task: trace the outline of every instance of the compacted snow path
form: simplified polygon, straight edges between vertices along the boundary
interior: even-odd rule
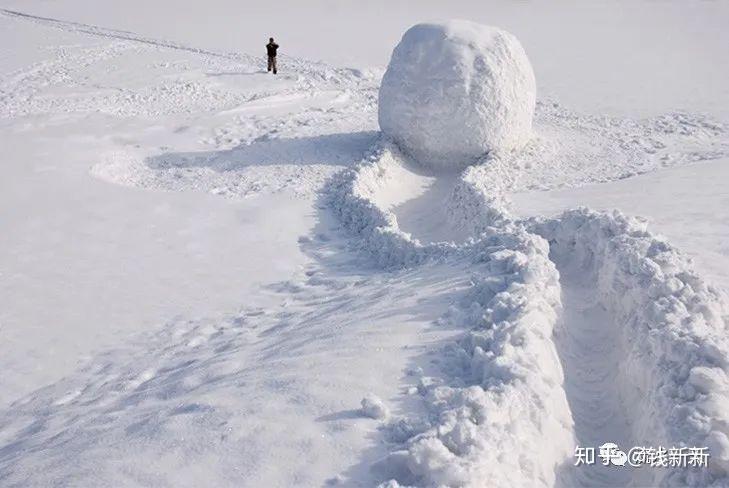
[[[447,212],[447,204],[457,181],[456,177],[441,176],[436,178],[432,178],[423,189],[422,193],[400,203],[392,209],[397,218],[400,228],[422,242],[449,242],[462,243],[470,236],[461,228],[454,225]]]
[[[387,167],[383,178],[375,188],[372,197],[378,206],[395,215],[399,229],[423,243],[436,242],[452,242],[461,243],[467,239],[468,233],[456,226],[448,214],[447,209],[451,195],[459,179],[457,173],[429,174],[403,159],[399,161],[395,161]]]
[[[571,410],[577,444],[581,446],[598,446],[606,442],[613,442],[620,446],[634,446],[630,423],[632,414],[630,406],[626,405],[618,387],[620,365],[623,358],[624,345],[611,317],[600,302],[597,290],[580,268],[570,270],[566,267],[559,267],[562,296],[563,314],[554,336],[555,342],[565,376],[564,388]],[[627,486],[631,472],[630,467],[596,466],[589,469],[575,467],[571,458],[558,473],[558,481],[563,486]]]

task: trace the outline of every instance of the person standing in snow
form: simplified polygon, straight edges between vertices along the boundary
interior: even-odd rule
[[[277,74],[277,64],[276,62],[277,50],[280,45],[276,44],[273,37],[269,38],[269,42],[266,46],[268,59],[268,72],[274,71],[273,72],[274,75]]]

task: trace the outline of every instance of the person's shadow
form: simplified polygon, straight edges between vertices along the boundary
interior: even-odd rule
[[[249,166],[262,166],[287,164],[294,165],[324,165],[349,166],[361,160],[366,153],[372,146],[378,136],[375,130],[350,133],[342,133],[296,138],[276,138],[262,137],[249,144],[243,144],[229,150],[224,150],[201,152],[169,152],[147,157],[144,162],[152,169],[159,169],[205,167],[219,172],[239,170]]]

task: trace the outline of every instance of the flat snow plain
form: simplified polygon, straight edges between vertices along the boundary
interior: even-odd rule
[[[304,19],[344,18],[324,41],[291,43],[307,57],[324,57],[333,36],[360,58],[381,66],[399,34],[420,15],[461,16],[504,26],[522,38],[545,94],[538,102],[535,139],[525,153],[503,155],[459,174],[425,175],[377,134],[376,99],[382,68],[351,69],[284,56],[279,79],[262,73],[257,44],[242,42],[244,55],[221,32],[241,41],[224,13],[232,2],[204,6],[219,25],[197,29],[201,3],[170,23],[171,5],[160,2],[134,22],[134,1],[119,12],[75,2],[6,2],[2,6],[31,15],[0,12],[0,145],[3,149],[0,212],[0,478],[2,486],[334,486],[411,485],[569,486],[727,483],[727,303],[723,289],[729,288],[727,192],[723,185],[729,148],[727,96],[717,61],[727,49],[727,35],[718,27],[723,7],[637,4],[623,14],[606,7],[563,9],[530,16],[515,6],[493,5],[494,21],[476,4],[457,4],[453,13],[426,2],[418,15],[396,3],[379,36],[365,46],[344,28],[362,24],[361,6],[312,5]],[[574,444],[593,445],[610,440],[626,445],[710,445],[713,470],[579,470],[572,467]],[[295,9],[279,18],[293,36],[304,36]],[[645,217],[649,221],[585,210],[561,211],[581,205]],[[629,43],[648,26],[655,35],[639,51]],[[565,29],[549,29],[543,19],[568,18]],[[607,71],[605,57],[630,51]],[[666,83],[654,89],[655,73],[666,75]],[[570,35],[583,41],[557,50]]]

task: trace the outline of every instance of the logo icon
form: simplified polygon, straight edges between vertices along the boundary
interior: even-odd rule
[[[623,466],[627,463],[628,458],[627,454],[623,451],[614,443],[608,442],[599,446],[599,452],[598,457],[602,460],[602,464],[606,466],[610,465]]]

